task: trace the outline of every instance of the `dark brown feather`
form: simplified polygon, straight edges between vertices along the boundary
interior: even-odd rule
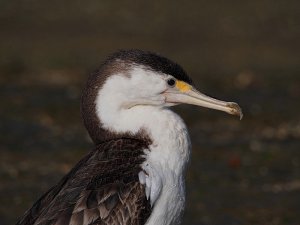
[[[52,188],[37,201],[30,210],[29,209],[16,225],[43,225],[47,224],[52,225],[86,225],[90,224],[99,225],[103,224],[116,225],[123,225],[127,224],[136,225],[141,225],[145,223],[149,216],[151,211],[150,203],[147,199],[145,193],[145,187],[139,183],[138,174],[141,170],[140,166],[144,159],[144,150],[148,148],[149,142],[142,140],[126,138],[111,140],[100,144],[77,164],[57,185]]]

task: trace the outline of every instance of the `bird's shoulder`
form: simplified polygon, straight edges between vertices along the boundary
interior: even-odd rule
[[[138,175],[141,170],[141,164],[145,161],[144,152],[148,147],[149,142],[141,140],[129,138],[120,138],[122,139],[111,140],[100,144],[82,159],[60,182],[46,193],[35,203],[31,209],[27,211],[17,224],[34,224],[38,225],[47,224],[65,225],[70,224],[74,225],[103,224],[119,225],[132,224],[144,224],[150,214],[151,210],[150,201],[146,199],[145,188],[139,181]]]

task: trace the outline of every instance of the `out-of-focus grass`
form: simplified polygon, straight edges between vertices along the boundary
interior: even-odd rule
[[[187,106],[176,107],[176,111],[184,118],[190,130],[193,146],[192,160],[187,175],[187,208],[183,224],[271,224],[290,225],[299,224],[300,198],[300,132],[299,38],[297,9],[300,4],[296,1],[209,1],[143,2],[135,3],[124,1],[118,3],[110,1],[0,1],[0,119],[0,224],[12,224],[45,191],[59,180],[92,146],[82,124],[79,112],[79,102],[81,90],[84,85],[88,71],[95,68],[107,54],[120,48],[139,48],[160,52],[179,62],[190,74],[201,91],[221,99],[239,102],[246,115],[242,121],[219,112]]]

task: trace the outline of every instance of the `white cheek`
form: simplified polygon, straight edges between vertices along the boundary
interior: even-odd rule
[[[141,96],[152,96],[159,93],[163,92],[166,88],[166,83],[162,76],[164,75],[161,75],[155,74],[151,71],[148,71],[141,68],[136,68],[132,71],[131,76],[130,85],[132,88],[128,89],[133,93],[138,94]],[[134,86],[135,90],[132,89]]]
[[[165,104],[165,99],[162,95],[158,95],[166,89],[166,83],[163,75],[155,74],[151,71],[140,68],[134,68],[130,73],[129,77],[119,74],[113,75],[107,79],[105,83],[99,91],[98,95],[95,102],[97,114],[103,126],[114,130],[131,131],[135,131],[141,128],[141,123],[143,118],[142,114],[140,120],[136,116],[132,119],[132,111],[126,110],[133,106],[138,105],[155,105],[159,106]],[[133,122],[128,123],[129,119]]]

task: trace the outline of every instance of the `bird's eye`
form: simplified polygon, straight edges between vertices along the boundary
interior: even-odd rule
[[[174,86],[176,82],[174,78],[171,78],[167,80],[167,84],[171,87],[175,87]]]

